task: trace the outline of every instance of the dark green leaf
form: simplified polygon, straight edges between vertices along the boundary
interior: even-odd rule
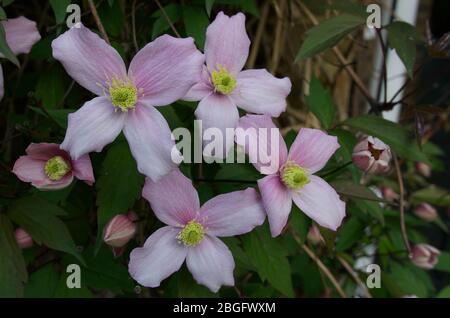
[[[30,275],[29,281],[25,287],[25,298],[50,298],[54,296],[60,277],[55,268],[53,264],[48,264]]]
[[[311,57],[325,50],[334,46],[346,35],[356,30],[360,26],[366,22],[366,19],[360,16],[356,16],[347,14],[343,14],[325,21],[314,27],[307,32],[307,36],[298,53],[296,59],[297,61],[303,59]]]
[[[20,67],[20,62],[10,48],[6,40],[5,31],[3,26],[4,25],[0,23],[0,53],[2,53],[4,57],[17,66]]]
[[[53,109],[62,105],[58,105],[61,101],[64,95],[68,85],[67,80],[65,73],[60,66],[54,66],[50,70],[41,73],[38,82],[36,86],[36,97],[41,100],[44,108],[48,109]]]
[[[162,11],[157,11],[157,14],[151,16],[157,18],[153,25],[151,38],[154,39],[158,36],[170,29],[170,26],[165,15],[160,12]],[[170,4],[166,6],[165,5],[164,10],[172,22],[172,23],[176,23],[180,19],[182,15],[181,8],[178,4]]]
[[[435,267],[436,270],[450,272],[450,252],[442,251],[440,255],[439,256],[438,262]]]
[[[55,17],[56,24],[60,24],[63,22],[66,15],[66,11],[67,7],[71,2],[71,0],[50,0],[50,4],[53,10]]]
[[[342,252],[353,246],[357,242],[359,241],[364,234],[365,225],[358,220],[357,218],[353,217],[348,220],[338,231],[337,236],[336,247],[336,251]]]
[[[205,0],[205,8],[209,18],[210,14],[211,15],[212,8],[214,4],[215,0]]]
[[[450,285],[448,286],[447,286],[441,290],[437,296],[437,298],[450,298]]]
[[[45,117],[49,117],[49,116],[62,128],[67,128],[68,116],[68,115],[77,110],[71,109],[65,109],[47,110],[46,114],[42,109],[35,107],[30,107],[32,106],[28,107],[37,113]]]
[[[310,83],[310,92],[308,96],[306,96],[306,103],[309,109],[319,120],[324,128],[326,129],[330,128],[333,123],[335,116],[335,107],[331,96],[328,90],[325,89],[317,78],[313,76]]]
[[[419,204],[423,202],[427,202],[434,205],[442,206],[446,206],[450,205],[450,192],[442,188],[440,188],[434,185],[431,185],[426,188],[421,189],[412,193],[411,198],[411,202],[414,204]]]
[[[183,18],[187,35],[193,37],[199,49],[202,50],[204,45],[206,33],[206,29],[209,24],[209,20],[207,15],[204,10],[197,7],[189,6],[183,6]]]
[[[342,179],[338,179],[331,182],[331,186],[340,194],[348,197],[366,200],[372,201],[387,202],[383,199],[378,197],[372,190],[365,186],[358,184],[356,184],[351,181]]]

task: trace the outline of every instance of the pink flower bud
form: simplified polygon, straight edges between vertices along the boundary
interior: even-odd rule
[[[411,260],[415,265],[424,269],[432,269],[438,262],[438,258],[440,254],[439,250],[432,246],[427,244],[419,244],[412,247]]]
[[[390,147],[377,138],[369,136],[359,142],[354,148],[352,156],[352,160],[355,166],[364,171],[371,174],[382,174],[387,172],[390,167],[389,163],[392,157]]]
[[[33,246],[33,240],[29,234],[23,229],[21,228],[17,228],[15,231],[15,237],[16,241],[20,248],[25,249],[30,247]]]
[[[417,172],[421,175],[425,177],[430,177],[431,175],[431,167],[427,164],[422,162],[418,162],[415,164],[415,168]]]
[[[414,214],[425,221],[430,222],[431,222],[437,219],[438,217],[437,211],[434,207],[427,203],[421,203],[413,210]]]
[[[382,191],[383,198],[388,201],[393,201],[399,199],[399,196],[392,188],[388,187],[384,187],[380,190]]]
[[[127,214],[121,214],[116,216],[109,221],[104,230],[103,235],[104,242],[108,245],[114,248],[119,248],[124,246],[132,239],[136,232],[137,228],[135,221],[137,220],[137,216],[134,212],[130,212]]]
[[[323,237],[320,232],[319,228],[315,225],[312,225],[309,230],[308,234],[307,235],[307,240],[312,243],[310,244],[316,245],[320,243],[324,243],[325,241]]]

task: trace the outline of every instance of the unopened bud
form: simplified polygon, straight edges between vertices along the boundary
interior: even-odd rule
[[[427,203],[421,203],[413,210],[414,214],[425,221],[430,222],[434,221],[438,218],[438,214],[435,208],[429,204]]]
[[[352,160],[355,166],[364,171],[371,174],[381,174],[385,173],[389,170],[390,166],[389,164],[392,156],[391,154],[390,147],[377,138],[369,136],[359,142],[354,148],[352,156]]]
[[[393,201],[399,199],[399,196],[392,188],[388,187],[384,187],[381,189],[383,198],[388,201]]]
[[[440,251],[434,247],[430,245],[424,243],[416,245],[412,248],[411,258],[412,262],[417,266],[424,269],[433,269],[438,262],[439,254],[440,256]]]
[[[20,248],[25,249],[30,247],[34,245],[33,240],[31,236],[23,229],[21,228],[19,228],[15,230],[15,237],[16,241]]]
[[[136,232],[137,228],[136,224],[134,222],[137,218],[135,212],[130,212],[127,214],[121,214],[116,216],[109,221],[104,230],[103,235],[103,239],[106,244],[114,248],[119,248],[125,246],[134,236]]]
[[[431,167],[427,164],[422,162],[418,162],[415,164],[415,168],[418,173],[425,177],[430,177],[431,175]]]
[[[324,243],[325,241],[319,229],[316,225],[312,225],[309,230],[307,235],[307,239],[311,244],[316,245],[320,243]]]

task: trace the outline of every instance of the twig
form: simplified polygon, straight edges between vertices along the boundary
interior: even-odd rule
[[[411,249],[408,238],[406,228],[405,218],[404,201],[404,188],[403,179],[399,163],[396,155],[394,153],[393,155],[394,163],[396,171],[399,187],[399,198],[400,220],[400,224],[402,236],[405,246],[409,254],[410,252],[411,254]]]
[[[270,1],[266,1],[263,6],[260,19],[258,25],[254,40],[253,41],[252,47],[247,62],[247,68],[252,69],[254,66],[261,42],[265,26],[268,16],[270,5]]]
[[[343,298],[347,298],[347,296],[339,284],[334,276],[331,272],[322,262],[315,254],[312,250],[308,248],[305,244],[301,242],[300,238],[293,232],[292,234],[294,238],[299,245],[318,266],[322,271],[328,278],[334,286],[339,295]]]
[[[162,6],[159,0],[154,0],[156,4],[157,4],[160,9],[162,13],[166,19],[172,30],[175,34],[176,36],[180,38],[181,37],[170,18],[167,14],[165,10]]]
[[[99,30],[102,35],[103,39],[109,44],[110,44],[110,42],[107,34],[104,28],[99,16],[95,5],[93,1],[94,0],[88,0],[88,3],[93,16],[96,24]]]
[[[377,28],[375,28],[379,39],[383,57],[383,71],[384,97],[384,102],[386,105],[387,101],[387,70],[386,59],[387,61],[386,54],[386,48],[381,31],[381,29]]]
[[[347,271],[350,275],[361,288],[363,291],[367,298],[372,298],[372,296],[369,291],[366,285],[361,280],[358,275],[348,263],[345,259],[338,255],[336,256],[338,260]]]
[[[282,45],[284,38],[282,35],[283,31],[284,18],[282,16],[284,12],[286,2],[283,0],[281,0],[280,5],[278,8],[277,13],[277,19],[275,31],[275,40],[272,57],[270,69],[271,74],[275,74],[279,64],[280,58],[280,53],[282,49]]]
[[[132,35],[133,41],[135,48],[136,54],[139,50],[139,49],[136,36],[136,29],[135,16],[136,0],[133,0],[132,5],[131,15],[132,25]]]

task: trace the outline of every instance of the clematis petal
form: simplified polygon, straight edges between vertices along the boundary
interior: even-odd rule
[[[213,86],[211,85],[209,72],[208,71],[205,65],[204,64],[200,81],[190,88],[190,89],[187,93],[183,98],[183,100],[190,101],[199,101],[204,98],[208,95],[212,93],[214,90]]]
[[[96,34],[91,31],[80,23],[78,23],[57,38],[52,43],[53,57],[57,60],[61,62],[68,74],[78,82],[82,86],[95,94],[100,96],[105,95],[113,77],[122,79],[126,77],[126,70],[124,62],[116,50]]]
[[[156,183],[147,178],[143,190],[142,195],[150,204],[153,211],[160,221],[171,226],[182,226],[194,218],[200,209],[199,197],[190,179],[184,176],[178,168],[161,178]]]
[[[277,117],[286,110],[286,98],[289,94],[291,89],[291,83],[288,77],[279,79],[275,77],[264,69],[259,69],[257,70],[246,70],[239,73],[237,77],[237,85],[231,95],[231,97],[238,106],[248,112],[269,115],[273,117]]]
[[[45,173],[44,168],[46,161],[44,160],[35,159],[29,156],[21,156],[15,163],[12,171],[21,181],[30,183],[37,188],[41,189],[52,190],[60,189],[69,186],[73,179],[72,173],[69,173],[60,180],[56,181],[49,180]]]
[[[134,83],[138,88],[143,90],[143,95],[140,99],[150,105],[155,106],[161,106],[170,104],[184,97],[190,88],[201,79],[202,66],[204,62],[204,56],[197,49],[192,38],[177,38],[167,35],[163,35],[148,44],[138,52],[131,62],[129,70],[129,76],[133,79]]]
[[[88,154],[85,154],[80,157],[76,160],[72,160],[72,167],[73,173],[75,177],[86,182],[87,184],[92,185],[95,181],[91,162],[90,158]]]
[[[69,114],[68,119],[68,126],[65,138],[60,147],[70,153],[71,157],[75,160],[87,153],[95,151],[100,152],[104,146],[113,141],[120,133],[124,125],[124,122],[127,114],[120,112],[116,112],[108,97],[97,97],[86,103],[78,110],[74,113]]]
[[[312,175],[310,177],[310,182],[297,192],[291,191],[292,197],[296,205],[307,215],[321,226],[336,231],[345,216],[345,203],[341,200],[335,190],[325,181],[319,177]]]
[[[24,53],[26,54],[30,52],[33,45],[41,39],[40,35],[37,28],[36,22],[32,21],[22,16],[20,17],[6,20],[1,22],[4,28],[6,40],[12,52],[16,55]]]
[[[221,157],[225,158],[229,150],[234,144],[233,138],[226,138],[226,128],[230,128],[234,129],[238,123],[239,115],[237,108],[230,98],[226,96],[217,94],[211,94],[201,100],[195,112],[195,116],[202,121],[202,125],[203,131],[209,128],[216,128],[220,130],[223,138],[222,143],[223,147],[222,156],[218,155],[215,157]],[[212,141],[215,145],[217,140]],[[207,138],[205,138],[205,142],[208,143]]]
[[[71,160],[67,153],[64,150],[60,149],[59,145],[54,143],[31,143],[26,149],[25,151],[28,155],[34,159],[44,160],[48,160],[53,157],[58,155],[62,157],[67,160]]]
[[[239,119],[238,129],[236,129],[236,133],[235,140],[238,145],[245,147],[245,151],[249,156],[250,162],[254,164],[255,168],[263,174],[275,174],[279,169],[287,161],[287,147],[278,129],[274,124],[269,115],[247,115]],[[278,145],[276,142],[272,142],[272,135],[277,136],[278,138]]]
[[[235,265],[233,257],[227,246],[222,241],[215,237],[206,235],[203,240],[199,245],[189,249],[186,260],[187,267],[192,274],[197,283],[204,285],[209,288],[213,292],[217,292],[222,285],[233,286],[234,284],[234,280],[233,273]]]
[[[215,236],[229,236],[240,235],[249,232],[255,227],[260,225],[264,222],[265,216],[264,210],[260,200],[259,194],[252,188],[247,188],[246,190],[233,192],[216,196],[204,204],[201,209],[200,216],[208,234]]]
[[[323,168],[334,153],[340,146],[336,138],[338,137],[329,135],[322,131],[317,129],[302,128],[298,134],[291,147],[289,153],[289,159],[294,161],[302,167],[308,169],[309,173],[315,173]]]
[[[155,181],[168,173],[172,170],[176,168],[176,164],[172,160],[171,154],[172,150],[175,146],[174,142],[171,138],[171,131],[166,121],[159,111],[157,111],[154,107],[145,105],[144,103],[140,102],[133,111],[129,112],[125,123],[124,132],[126,138],[129,144],[132,153],[137,163],[138,171]]]
[[[130,254],[130,261],[128,266],[130,275],[140,284],[147,287],[158,287],[162,281],[173,273],[179,270],[185,259],[188,251],[186,247],[178,242],[177,237],[179,230],[169,226],[167,226],[159,229],[150,236],[145,243],[144,247],[134,249]]]
[[[245,25],[245,14],[239,13],[231,17],[227,16],[223,12],[219,12],[213,22],[208,26],[206,34],[205,48],[206,64],[210,72],[219,68],[220,67],[225,67],[231,74],[236,75],[241,71],[248,57],[249,51],[250,41],[246,32]]]
[[[280,234],[287,223],[292,206],[292,200],[291,195],[284,185],[282,183],[278,175],[270,175],[258,180],[258,185],[261,195],[264,207],[267,213],[272,237],[276,237]]]

